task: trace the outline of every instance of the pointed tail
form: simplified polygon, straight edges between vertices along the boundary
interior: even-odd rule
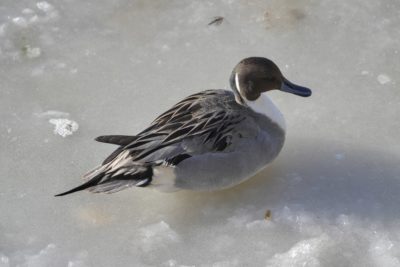
[[[108,164],[98,167],[86,174],[84,178],[88,180],[85,183],[65,192],[55,195],[55,197],[67,195],[78,191],[87,190],[93,193],[114,193],[133,186],[144,187],[151,183],[153,174],[153,169],[151,165],[147,164],[133,164],[133,163],[128,166],[122,166],[116,169]]]
[[[94,178],[86,182],[85,183],[74,188],[65,192],[55,195],[55,197],[67,195],[72,193],[84,190],[92,187],[97,185],[99,181],[100,179],[101,181],[101,177],[97,178],[99,179]]]

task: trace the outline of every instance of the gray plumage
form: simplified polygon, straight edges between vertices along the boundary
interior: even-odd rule
[[[100,166],[83,176],[86,182],[80,186],[56,196],[60,196],[85,189],[95,193],[101,192],[113,193],[132,186],[145,187],[154,187],[164,191],[172,191],[181,189],[202,190],[218,190],[232,186],[245,180],[263,168],[278,155],[283,145],[286,131],[270,118],[255,111],[243,102],[243,97],[233,81],[235,72],[231,76],[232,91],[220,90],[207,90],[187,97],[162,114],[153,121],[150,126],[135,136],[126,136],[118,135],[97,137],[97,141],[120,145]],[[253,88],[248,90],[262,90],[258,88]]]

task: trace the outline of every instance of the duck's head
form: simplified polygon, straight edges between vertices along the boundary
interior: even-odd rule
[[[292,83],[285,78],[275,63],[268,59],[260,57],[250,57],[244,59],[237,64],[233,70],[230,80],[231,87],[235,94],[237,102],[243,104],[257,100],[261,95],[263,93],[273,90],[278,90],[290,93],[304,97],[308,97],[312,93],[310,89]]]

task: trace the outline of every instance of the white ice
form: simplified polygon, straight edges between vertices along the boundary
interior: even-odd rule
[[[73,132],[77,131],[79,127],[78,123],[72,120],[60,118],[52,118],[54,119],[50,119],[49,122],[50,123],[54,125],[54,133],[59,135],[63,137],[74,134],[73,133]]]
[[[391,82],[391,78],[388,75],[384,74],[379,74],[377,77],[378,82],[381,84],[386,84],[390,82]]]
[[[288,0],[223,1],[67,0],[53,1],[3,0],[0,6],[0,193],[0,266],[66,266],[70,267],[117,266],[400,266],[400,124],[399,85],[400,2],[396,0],[375,1],[369,0],[336,1]],[[279,157],[270,167],[243,184],[223,192],[203,193],[183,192],[161,193],[143,188],[132,188],[113,195],[98,195],[82,192],[60,198],[52,196],[81,183],[80,176],[100,163],[116,147],[92,141],[97,136],[107,134],[135,134],[144,128],[160,113],[189,94],[210,88],[229,88],[228,78],[234,65],[241,59],[250,56],[265,56],[275,61],[289,80],[313,89],[313,96],[307,99],[276,91],[270,94],[286,118],[287,141]],[[219,15],[224,18],[221,24],[207,25]]]

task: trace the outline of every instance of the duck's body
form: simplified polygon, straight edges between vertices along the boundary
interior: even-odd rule
[[[278,155],[284,143],[285,133],[283,127],[263,114],[256,113],[250,108],[236,103],[233,92],[222,90],[210,90],[201,94],[203,98],[199,102],[203,102],[204,108],[194,116],[200,117],[213,115],[219,118],[217,125],[221,127],[222,131],[215,130],[190,138],[176,144],[178,152],[191,156],[173,166],[166,166],[155,167],[156,176],[153,180],[154,184],[162,190],[187,189],[194,190],[217,190],[233,186],[252,176],[269,163]],[[172,180],[165,179],[164,173],[171,173]],[[173,181],[172,187],[163,181]],[[168,158],[172,153],[168,151],[164,157]],[[211,132],[211,138],[207,139]]]
[[[234,91],[218,90],[208,90],[189,96],[158,117],[148,128],[135,136],[102,136],[97,138],[98,141],[120,145],[118,149],[114,152],[98,167],[84,176],[87,182],[78,187],[58,195],[64,195],[80,190],[87,189],[92,192],[101,192],[112,193],[132,186],[157,188],[163,191],[175,191],[180,189],[201,190],[218,190],[233,186],[252,176],[263,168],[278,155],[283,145],[285,137],[285,126],[283,116],[269,98],[264,94],[259,93],[256,99],[246,91],[245,85],[246,79],[240,82],[238,73],[234,71],[231,77],[231,86]],[[263,58],[248,58],[253,59],[259,60]]]

